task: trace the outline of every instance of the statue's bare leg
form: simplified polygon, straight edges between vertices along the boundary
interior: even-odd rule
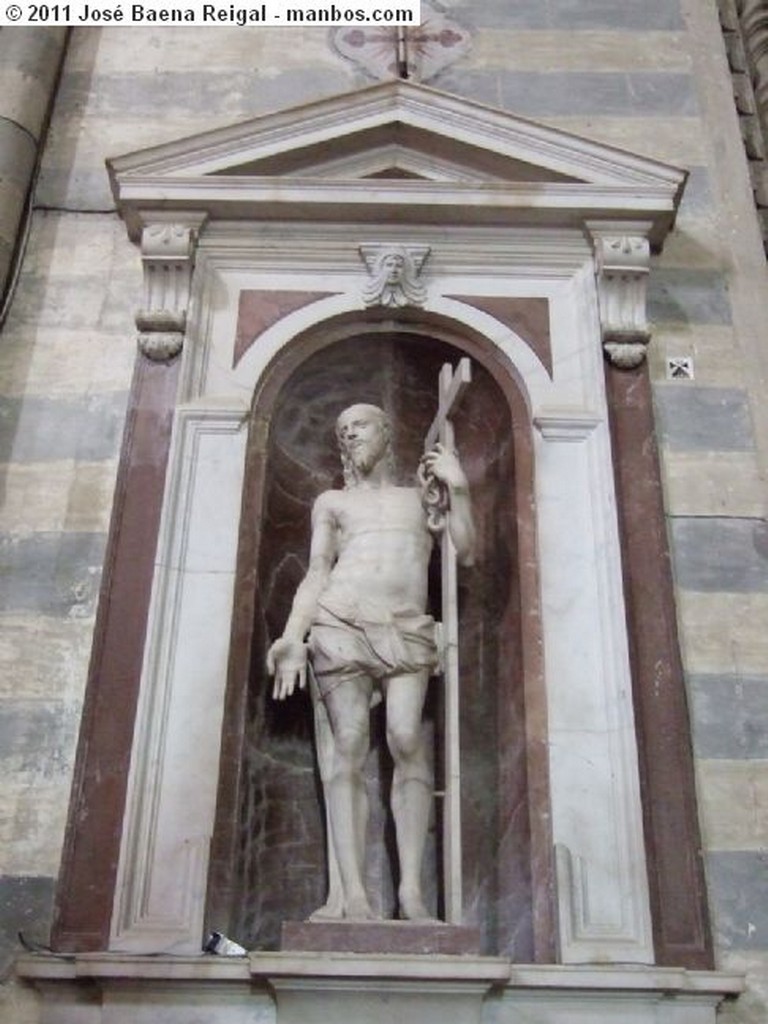
[[[395,823],[400,872],[399,899],[400,917],[411,920],[434,920],[424,905],[421,886],[421,873],[433,795],[433,778],[426,752],[422,721],[422,714],[428,679],[427,672],[392,677],[386,684],[387,740],[394,763],[391,803]]]
[[[315,740],[319,771],[323,790],[326,824],[326,847],[328,870],[328,892],[326,902],[309,916],[311,921],[338,920],[343,917],[344,909],[343,890],[339,868],[331,832],[328,789],[333,770],[334,750],[333,734],[325,705],[320,696],[316,681],[310,669],[310,688],[313,705]]]
[[[326,792],[331,830],[343,891],[344,913],[345,918],[370,919],[376,917],[369,903],[364,884],[365,837],[368,815],[368,801],[363,772],[369,745],[369,710],[372,685],[370,680],[358,678],[342,682],[335,686],[331,683],[324,699],[333,732],[333,766]]]

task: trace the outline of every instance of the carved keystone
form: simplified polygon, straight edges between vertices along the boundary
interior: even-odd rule
[[[192,223],[153,222],[146,225],[142,230],[141,247],[144,275],[144,304],[136,315],[139,349],[146,357],[154,361],[168,361],[181,352],[186,324],[186,316],[197,233],[202,222],[201,218]]]
[[[430,251],[429,246],[377,243],[367,243],[360,246],[359,251],[368,271],[369,279],[363,290],[362,297],[366,306],[381,305],[386,307],[423,306],[426,300],[426,288],[420,277],[421,271]]]
[[[646,296],[650,257],[650,249],[647,237],[636,230],[642,225],[632,225],[630,230],[622,231],[618,225],[614,228],[603,230],[595,227],[591,228],[595,249],[595,264],[598,286],[603,348],[612,365],[625,369],[635,368],[643,362],[651,336],[646,317]]]

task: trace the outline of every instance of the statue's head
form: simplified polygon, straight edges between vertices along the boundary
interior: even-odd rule
[[[384,410],[374,405],[361,403],[350,406],[339,415],[336,424],[336,435],[339,446],[345,486],[353,487],[370,474],[374,467],[384,460],[391,473],[394,468],[390,421]]]
[[[402,281],[406,267],[407,255],[404,249],[400,249],[387,252],[382,257],[379,271],[386,284],[391,285],[398,285]]]
[[[426,298],[426,289],[419,277],[420,269],[424,259],[424,254],[419,260],[415,257],[411,247],[393,244],[384,246],[367,261],[370,278],[363,292],[363,298],[367,305],[397,306],[401,307],[409,304],[422,305]]]

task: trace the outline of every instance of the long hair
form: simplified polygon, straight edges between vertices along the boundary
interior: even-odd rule
[[[410,247],[400,245],[388,245],[381,248],[367,264],[369,269],[370,279],[363,290],[363,299],[366,305],[381,305],[387,307],[403,307],[409,305],[422,305],[426,302],[427,292],[426,287],[419,277],[419,273],[424,260],[424,255],[417,262]],[[399,263],[399,271],[394,280],[389,280],[392,269],[391,262],[394,257]]]
[[[380,407],[366,403],[357,403],[355,404],[375,414],[384,435],[385,447],[384,457],[389,474],[394,477],[395,473],[395,462],[392,441],[392,433],[391,422],[388,416]],[[344,484],[344,489],[354,488],[360,481],[360,473],[349,453],[346,449],[339,434],[338,422],[348,409],[344,409],[338,416],[336,426],[336,435],[342,467]]]

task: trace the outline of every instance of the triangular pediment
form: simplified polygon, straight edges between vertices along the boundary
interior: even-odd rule
[[[435,181],[472,182],[577,181],[574,177],[534,163],[476,145],[467,144],[436,130],[416,127],[395,119],[374,128],[351,131],[332,140],[292,148],[275,155],[255,156],[249,161],[214,172],[219,175],[236,175],[352,179],[373,177],[416,178]]]
[[[687,175],[679,169],[448,94],[408,82],[396,80],[119,157],[107,163],[118,205],[135,234],[140,224],[139,209],[194,209],[211,217],[240,218],[246,213],[250,219],[307,216],[311,219],[375,219],[370,206],[375,201],[390,209],[389,222],[400,208],[409,222],[424,216],[425,207],[437,205],[447,223],[471,194],[477,222],[530,223],[535,208],[542,224],[560,223],[572,223],[577,210],[581,217],[649,218],[657,235],[669,227]]]

